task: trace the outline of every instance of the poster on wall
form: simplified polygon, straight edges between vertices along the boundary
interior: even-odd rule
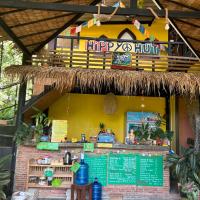
[[[52,123],[52,133],[51,142],[61,142],[62,140],[62,143],[65,139],[67,135],[67,126],[68,128],[67,120],[53,120]]]
[[[113,52],[112,57],[112,65],[115,66],[131,66],[132,58],[132,57],[131,53],[125,52]]]
[[[154,128],[156,126],[156,122],[160,117],[159,118],[160,114],[159,113],[151,112],[127,112],[126,117],[126,136],[127,138],[129,134],[131,130],[131,129],[136,130],[144,124],[148,123],[150,128]]]

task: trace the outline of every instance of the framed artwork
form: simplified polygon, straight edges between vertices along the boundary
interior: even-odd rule
[[[140,127],[141,127],[143,123],[149,123],[150,128],[156,127],[155,126],[155,124],[157,120],[158,120],[160,115],[159,113],[151,112],[127,112],[126,117],[126,139],[129,135],[129,133],[131,129],[136,130]]]

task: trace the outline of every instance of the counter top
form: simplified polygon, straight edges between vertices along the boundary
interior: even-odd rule
[[[154,145],[134,145],[120,144],[116,143],[115,145],[114,143],[112,147],[97,147],[97,144],[95,144],[95,148],[102,149],[116,149],[133,150],[142,150],[159,151],[169,151],[169,147],[160,146]],[[59,147],[62,148],[83,148],[83,143],[59,143]],[[27,143],[23,145],[25,146],[36,146],[36,143],[31,142],[33,143]]]

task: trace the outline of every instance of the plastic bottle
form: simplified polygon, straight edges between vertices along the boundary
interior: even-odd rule
[[[75,182],[77,185],[84,185],[88,184],[88,171],[89,167],[87,163],[84,162],[84,154],[81,154],[80,168],[79,169],[76,173]]]
[[[96,177],[92,185],[92,200],[101,200],[102,198],[102,185],[99,183],[97,178]]]
[[[63,161],[64,165],[71,165],[72,163],[71,157],[71,153],[66,150],[65,153],[65,157],[64,155]]]

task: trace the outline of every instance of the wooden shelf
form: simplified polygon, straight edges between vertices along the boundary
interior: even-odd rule
[[[54,174],[53,177],[62,178],[69,177],[73,177],[73,175],[68,173],[64,174]],[[30,177],[40,177],[43,175],[40,173],[36,174],[31,174],[27,175]]]
[[[28,164],[27,184],[27,188],[34,188],[49,189],[47,188],[54,189],[63,189],[70,188],[73,183],[74,177],[74,173],[70,171],[70,167],[73,165],[54,164],[48,165],[42,165],[31,163],[31,159]],[[40,177],[44,176],[44,172],[45,168],[53,168],[55,175],[54,173],[53,178],[57,178],[61,180],[62,182],[61,186],[57,187],[51,186],[46,185],[48,184],[43,185],[39,185],[41,184],[31,182],[31,177]]]
[[[68,167],[68,168],[72,166],[73,165],[56,165],[52,164],[48,165],[42,165],[34,164],[30,164],[29,167],[46,167],[44,168],[49,167]]]
[[[71,188],[71,184],[61,184],[61,186],[57,187],[50,186],[46,185],[42,185],[31,183],[29,183],[28,186],[28,188],[43,188],[48,189],[46,188],[57,189],[62,189]]]

